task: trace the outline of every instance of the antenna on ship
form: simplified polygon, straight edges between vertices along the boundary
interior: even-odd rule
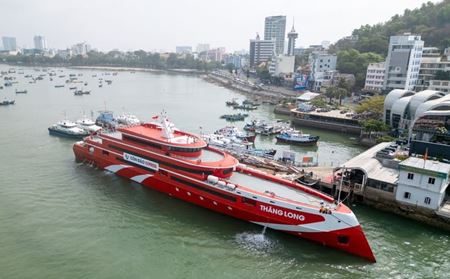
[[[342,188],[343,181],[345,170],[345,164],[342,168],[341,175],[340,185],[339,186],[338,201],[337,200],[338,205],[340,204],[340,200]]]
[[[165,111],[163,110],[161,114],[161,122],[163,130],[163,137],[167,139],[171,139],[174,137],[173,132],[173,126],[167,119]]]

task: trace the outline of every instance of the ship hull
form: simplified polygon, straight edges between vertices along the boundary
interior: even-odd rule
[[[285,143],[297,145],[302,146],[311,146],[316,145],[319,139],[314,139],[306,141],[300,141],[288,139],[282,138],[281,137],[277,137],[277,143]]]
[[[89,134],[79,134],[81,135],[71,134],[65,133],[54,129],[48,128],[49,134],[55,136],[67,138],[78,139],[82,139],[88,135]]]
[[[109,171],[147,187],[167,194],[172,197],[236,218],[295,235],[299,237],[313,241],[322,245],[332,247],[366,259],[372,262],[376,262],[371,249],[359,224],[341,229],[334,229],[328,220],[329,216],[276,207],[272,204],[260,201],[249,204],[242,201],[241,197],[220,189],[212,189],[204,182],[168,170],[150,171],[134,166],[127,165],[120,161],[105,159],[98,155],[89,153],[88,149],[75,144],[74,149],[76,161],[94,164],[100,168]],[[350,239],[344,244],[338,241],[341,235]],[[304,223],[304,219],[313,221]],[[283,212],[283,214],[273,214],[278,212]],[[295,221],[290,217],[296,216]]]

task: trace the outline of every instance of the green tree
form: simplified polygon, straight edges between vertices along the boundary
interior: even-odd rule
[[[332,103],[332,99],[335,97],[336,93],[335,93],[337,89],[335,86],[330,86],[326,88],[325,96],[329,98],[329,104],[331,104]]]
[[[267,68],[267,66],[262,66],[264,67],[259,67],[256,69],[256,73],[258,77],[262,80],[270,80],[271,77],[269,72]]]
[[[324,98],[320,97],[317,97],[313,99],[310,103],[314,106],[319,108],[323,108],[327,107],[326,99],[325,101]]]
[[[361,53],[355,49],[348,50],[339,51],[337,57],[337,64],[336,69],[343,73],[346,73],[355,75],[355,83],[354,87],[357,89],[363,88],[365,83],[365,76],[367,68],[370,63],[379,62],[384,61],[383,57],[378,54],[369,52],[370,53]]]
[[[225,67],[232,75],[234,68],[235,70],[235,68],[234,64],[230,63],[229,63],[225,65]]]
[[[379,120],[375,119],[367,119],[360,122],[365,131],[369,133],[369,138],[371,138],[372,132],[385,132],[389,131],[389,126],[387,125],[383,122]]]
[[[386,23],[371,25],[364,25],[357,29],[353,30],[351,39],[345,38],[340,40],[329,48],[336,52],[344,50],[356,49],[361,52],[373,52],[381,55],[385,57],[388,50],[389,37],[407,32],[420,35],[427,45],[437,46],[442,49],[446,47],[450,46],[450,30],[449,26],[450,18],[450,0],[444,0],[435,4],[428,2],[419,8],[412,10],[406,9],[402,15],[394,15]]]
[[[384,101],[385,97],[383,96],[374,96],[372,97],[367,99],[361,102],[355,109],[356,112],[365,116],[365,118],[380,119],[382,118],[384,111]]]

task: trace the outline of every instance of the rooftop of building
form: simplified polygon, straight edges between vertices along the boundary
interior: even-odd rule
[[[397,168],[390,168],[383,166],[382,162],[376,158],[376,153],[390,146],[393,142],[383,142],[365,151],[341,165],[341,168],[345,167],[347,169],[358,169],[364,171],[368,178],[374,180],[385,182],[391,184],[396,184],[398,180],[398,176],[399,172]]]
[[[450,164],[445,163],[433,160],[426,160],[422,158],[414,157],[410,157],[402,161],[399,165],[401,166],[427,170],[427,171],[431,171],[443,174],[448,175],[450,174]]]
[[[300,95],[297,97],[297,101],[306,102],[313,100],[315,98],[320,95],[319,93],[309,92],[304,92],[304,93]]]
[[[335,118],[342,119],[347,119],[352,120],[353,118],[353,113],[341,113],[341,110],[340,110],[320,111],[320,108],[319,111],[315,111],[306,112],[306,113],[307,114],[320,116],[325,117]],[[296,111],[294,108],[295,112],[297,112],[299,111]],[[301,112],[304,113],[305,113],[305,112]]]

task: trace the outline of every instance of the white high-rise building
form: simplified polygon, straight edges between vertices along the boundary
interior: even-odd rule
[[[208,44],[198,44],[196,48],[196,52],[199,53],[206,52],[210,50],[210,45]]]
[[[87,55],[87,53],[91,50],[91,46],[88,44],[84,42],[83,43],[79,43],[74,45],[71,47],[72,53],[74,55],[83,55],[81,56]]]
[[[254,67],[258,66],[261,62],[266,62],[272,58],[275,54],[275,47],[276,43],[275,40],[261,40],[258,34],[256,38],[257,39],[254,39],[250,40],[250,67]]]
[[[292,56],[294,56],[295,42],[298,37],[298,33],[295,30],[293,25],[291,30],[288,34],[288,44],[287,55]]]
[[[385,77],[385,62],[382,62],[378,63],[370,63],[368,66],[366,74],[365,85],[364,89],[370,91],[377,92],[381,92],[382,90]]]
[[[286,16],[270,16],[265,18],[264,40],[268,41],[269,40],[275,40],[276,44],[275,46],[275,50],[276,54],[283,54],[284,52],[284,47],[286,30]]]
[[[34,36],[34,48],[38,50],[46,50],[47,48],[47,43],[45,37],[38,35],[36,36]]]
[[[191,54],[192,52],[192,47],[190,46],[176,46],[176,53],[179,54]]]
[[[383,85],[384,90],[402,89],[407,90],[414,90],[418,80],[424,42],[419,35],[404,34],[400,36],[391,36],[390,39],[388,53],[385,66],[385,77]]]

